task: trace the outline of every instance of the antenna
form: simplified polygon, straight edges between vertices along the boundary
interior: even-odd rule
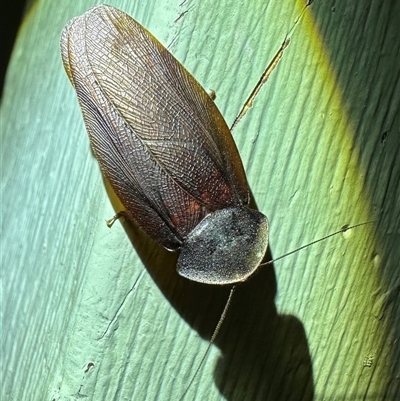
[[[271,264],[285,257],[295,253],[310,246],[323,241],[338,234],[343,233],[351,229],[352,229],[375,222],[375,220],[365,222],[356,224],[351,226],[349,225],[345,225],[339,230],[313,241],[293,250],[278,257],[269,261],[260,264],[260,266],[264,266],[270,264]]]
[[[292,36],[297,26],[301,20],[306,10],[315,0],[308,0],[304,7],[302,11],[293,24],[291,28],[286,35],[280,47],[264,71],[256,85],[246,100],[231,126],[230,128],[231,132],[252,106],[255,99],[262,87],[267,81],[273,71],[277,66],[282,57],[284,52],[289,45]]]
[[[183,401],[184,398],[188,392],[205,360],[219,332],[223,322],[224,321],[232,299],[233,294],[236,288],[236,283],[231,289],[229,295],[222,313],[215,328],[206,350],[195,372],[181,397],[180,397],[179,401]]]

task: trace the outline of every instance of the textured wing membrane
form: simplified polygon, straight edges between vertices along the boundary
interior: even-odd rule
[[[86,42],[93,49],[88,56],[95,75],[101,78],[101,86],[105,93],[153,154],[157,156],[158,162],[189,192],[213,207],[217,207],[230,205],[237,192],[242,195],[240,190],[243,185],[247,188],[241,163],[228,128],[211,99],[193,78],[156,39],[126,14],[111,8],[101,8],[101,17],[94,12],[86,17],[95,19],[89,24],[97,29],[87,29]],[[226,166],[230,166],[231,170],[235,170],[237,164],[241,170],[235,175],[235,171],[229,171],[234,176],[232,182],[227,182]],[[225,152],[235,153],[238,159],[228,162]],[[174,145],[165,150],[169,140],[174,140]],[[186,174],[189,163],[192,167],[191,174]],[[215,194],[214,198],[204,196],[211,193]],[[197,151],[187,152],[187,146]],[[97,37],[100,30],[102,35],[102,41]],[[104,22],[104,28],[99,21]],[[198,154],[201,149],[203,154]],[[208,179],[213,176],[213,180]]]
[[[204,216],[205,212],[198,203],[194,202],[192,197],[172,180],[158,165],[156,159],[152,158],[144,145],[125,122],[118,111],[105,97],[94,76],[90,73],[85,48],[81,46],[77,46],[75,41],[62,41],[64,63],[72,72],[71,79],[77,93],[92,146],[104,174],[123,203],[129,215],[151,236],[167,248],[174,249],[180,246],[183,238],[191,231]],[[81,35],[82,24],[74,24],[75,19],[69,26],[69,35]]]
[[[193,199],[166,175],[152,158],[146,157],[141,142],[133,137],[129,128],[118,115],[104,113],[104,109],[99,110],[90,98],[85,99],[85,88],[77,87],[77,91],[87,128],[96,157],[101,161],[100,165],[104,174],[110,182],[114,190],[124,205],[127,212],[150,236],[169,249],[176,249],[180,247],[183,239],[198,223],[204,216],[204,212],[198,203],[193,203]],[[158,182],[163,187],[163,192],[154,187],[154,182]],[[127,163],[126,157],[129,151],[133,158]],[[128,146],[123,143],[129,138]],[[185,213],[186,209],[190,213]]]
[[[248,203],[248,188],[239,155],[228,128],[214,103],[197,82],[151,34],[123,12],[107,6],[99,6],[90,10],[82,16],[74,19],[64,28],[61,41],[62,55],[66,71],[77,93],[93,148],[105,175],[109,180],[130,215],[155,239],[168,248],[176,248],[209,210]]]

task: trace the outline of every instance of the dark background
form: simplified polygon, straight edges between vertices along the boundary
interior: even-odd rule
[[[30,1],[26,2],[25,0],[5,0],[3,4],[0,20],[1,25],[3,28],[2,34],[0,36],[1,55],[0,62],[0,100],[2,97],[5,76],[8,64],[20,23],[25,12],[28,8],[28,4],[33,3]]]

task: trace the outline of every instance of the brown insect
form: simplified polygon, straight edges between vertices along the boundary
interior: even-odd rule
[[[133,220],[151,237],[167,249],[180,251],[177,268],[179,274],[191,280],[209,284],[226,284],[244,281],[257,269],[265,253],[268,242],[268,219],[257,210],[249,209],[249,189],[240,157],[228,127],[212,99],[186,69],[145,29],[125,13],[112,7],[101,5],[70,21],[63,31],[61,41],[62,57],[65,69],[77,95],[93,150],[104,174],[125,208],[124,214],[129,220]]]

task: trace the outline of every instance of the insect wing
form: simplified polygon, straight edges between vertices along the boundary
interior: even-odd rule
[[[92,146],[103,172],[124,205],[128,214],[152,237],[166,247],[172,249],[178,248],[186,236],[210,211],[248,203],[248,187],[238,152],[228,128],[219,111],[211,99],[198,83],[154,37],[125,13],[108,6],[98,6],[71,21],[64,29],[61,40],[62,56],[66,71],[77,93]]]

